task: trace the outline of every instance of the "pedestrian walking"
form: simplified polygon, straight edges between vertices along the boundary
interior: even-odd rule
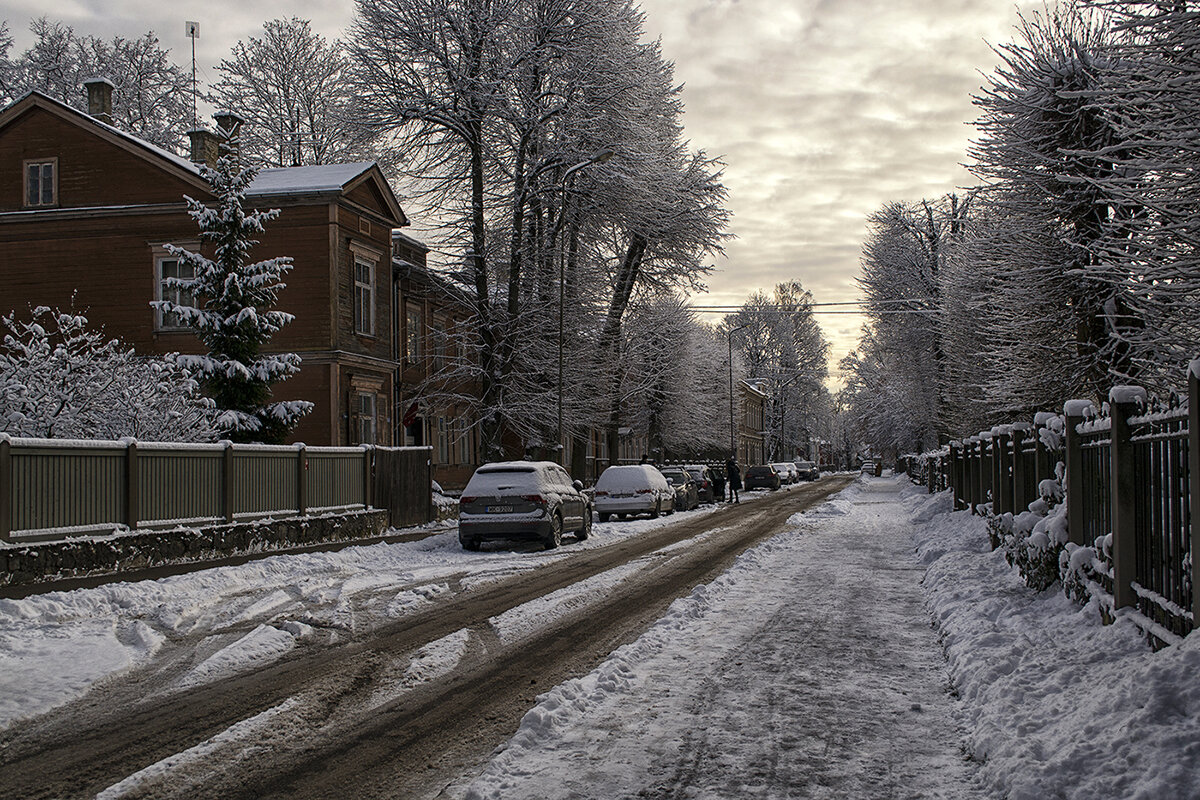
[[[729,491],[729,501],[732,503],[740,503],[740,499],[738,493],[742,486],[740,468],[737,463],[735,457],[731,456],[726,463],[726,472]]]

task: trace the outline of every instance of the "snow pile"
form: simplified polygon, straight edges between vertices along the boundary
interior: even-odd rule
[[[1188,636],[1182,643],[1155,653],[1146,648],[1141,630],[1128,621],[1102,626],[1095,600],[1083,609],[1056,589],[1035,593],[1007,563],[1001,551],[989,552],[984,521],[963,511],[938,515],[917,530],[916,545],[921,559],[930,565],[925,580],[930,609],[941,632],[953,682],[962,699],[962,710],[970,724],[969,750],[981,764],[982,779],[995,795],[1021,800],[1050,797],[1073,798],[1119,797],[1138,798],[1196,797],[1200,792],[1200,687],[1200,636]]]

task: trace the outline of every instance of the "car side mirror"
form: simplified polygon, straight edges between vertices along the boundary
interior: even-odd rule
[[[574,480],[572,484],[576,491],[582,492],[584,488],[584,484],[579,480]]]

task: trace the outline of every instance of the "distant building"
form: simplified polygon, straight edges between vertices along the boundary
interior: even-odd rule
[[[737,385],[737,402],[739,411],[737,422],[737,457],[740,465],[756,465],[764,463],[765,454],[764,445],[764,432],[765,406],[768,395],[762,384],[747,380],[740,380]]]

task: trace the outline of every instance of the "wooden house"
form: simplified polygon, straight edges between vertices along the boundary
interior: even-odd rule
[[[179,275],[180,264],[163,246],[199,247],[197,225],[186,213],[184,195],[204,201],[213,199],[197,163],[216,161],[216,139],[206,131],[192,132],[192,159],[183,158],[111,126],[106,109],[111,109],[111,84],[95,80],[89,84],[89,114],[34,91],[0,111],[0,314],[28,315],[28,307],[42,305],[83,311],[92,323],[143,353],[197,352],[201,345],[192,333],[150,307],[151,301],[164,297],[163,279]],[[299,353],[303,361],[299,374],[275,387],[274,400],[306,399],[316,406],[294,431],[293,439],[315,445],[367,443],[399,444],[403,343],[399,334],[401,293],[394,282],[392,231],[409,223],[381,170],[372,162],[261,170],[246,194],[249,207],[282,209],[279,218],[268,223],[252,258],[291,256],[294,262],[277,305],[297,318],[270,341],[271,351]],[[402,249],[405,262],[424,266],[425,249],[412,240]]]

